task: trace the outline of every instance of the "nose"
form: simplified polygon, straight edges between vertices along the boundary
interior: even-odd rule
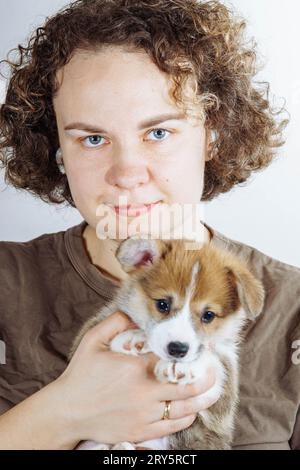
[[[106,176],[106,181],[111,185],[116,186],[121,189],[132,190],[139,186],[144,185],[149,182],[149,175],[147,169],[144,165],[134,166],[129,163],[127,165],[123,164],[116,165],[110,168]]]
[[[189,349],[189,345],[187,343],[183,343],[178,341],[176,342],[170,342],[167,347],[169,355],[179,358],[184,357],[187,353]]]

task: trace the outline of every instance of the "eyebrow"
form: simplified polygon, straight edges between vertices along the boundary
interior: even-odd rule
[[[184,120],[186,117],[184,113],[180,113],[172,114],[164,114],[157,116],[145,121],[142,121],[138,126],[138,131],[170,120]],[[63,130],[75,130],[73,129],[81,130],[87,132],[92,132],[107,133],[106,130],[97,126],[81,122],[75,122],[67,125]]]

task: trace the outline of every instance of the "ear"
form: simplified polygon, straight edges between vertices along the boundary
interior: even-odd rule
[[[118,260],[122,266],[123,270],[128,273],[137,269],[141,267],[151,266],[156,260],[160,258],[162,251],[162,246],[163,242],[161,240],[143,239],[139,238],[135,235],[121,242],[116,252],[116,256]]]
[[[227,268],[230,273],[234,276],[236,283],[239,299],[249,319],[253,320],[260,314],[262,310],[264,305],[265,293],[264,288],[261,282],[255,278],[253,274],[244,266],[238,263],[237,265],[231,266]]]
[[[205,160],[206,162],[212,160],[213,158],[212,148],[213,144],[217,139],[217,132],[209,128],[206,128],[205,141]]]

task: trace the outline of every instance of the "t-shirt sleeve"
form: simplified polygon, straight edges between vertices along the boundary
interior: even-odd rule
[[[0,416],[6,412],[14,406],[13,404],[4,398],[0,396]]]
[[[295,382],[300,383],[300,350],[299,346],[300,336],[300,307],[297,314],[297,325],[294,329],[292,339],[293,351],[293,355],[295,354],[296,361],[297,362],[293,361],[295,370],[294,377]],[[300,398],[299,400],[299,404],[294,426],[292,436],[289,442],[290,446],[292,450],[300,450]],[[298,295],[298,299],[300,298]],[[299,391],[299,384],[298,389]],[[295,346],[294,344],[295,341]]]
[[[293,434],[291,439],[290,444],[292,450],[300,450],[300,409],[299,407],[298,411],[294,428]]]
[[[12,242],[0,241],[0,339],[5,345],[6,353],[5,364],[0,364],[0,411],[8,408],[10,403],[14,406],[52,382],[63,373],[68,363],[68,355],[72,344],[79,330],[89,315],[92,316],[104,303],[104,298],[86,283],[74,267],[66,251],[64,232],[46,234],[27,242]]]

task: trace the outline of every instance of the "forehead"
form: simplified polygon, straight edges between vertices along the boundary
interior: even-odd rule
[[[128,51],[121,48],[106,48],[99,51],[77,51],[69,62],[57,72],[56,76],[59,87],[53,101],[71,99],[74,104],[74,95],[78,99],[86,100],[91,105],[96,96],[104,102],[128,97],[128,102],[134,103],[139,102],[141,106],[143,102],[153,100],[172,103],[168,94],[171,82],[169,77],[156,66],[144,51]]]
[[[183,101],[179,106],[173,95],[172,91],[174,84],[172,77],[158,68],[143,49],[126,48],[122,46],[106,46],[99,50],[88,51],[77,50],[67,64],[56,72],[57,87],[53,99],[53,104],[59,123],[64,124],[71,121],[108,120],[118,126],[132,122],[133,126],[137,121],[160,114],[185,113],[188,122],[194,126],[199,124],[197,116],[198,112],[198,105],[194,105],[194,81],[192,77],[183,83]],[[196,121],[194,114],[196,110]]]

